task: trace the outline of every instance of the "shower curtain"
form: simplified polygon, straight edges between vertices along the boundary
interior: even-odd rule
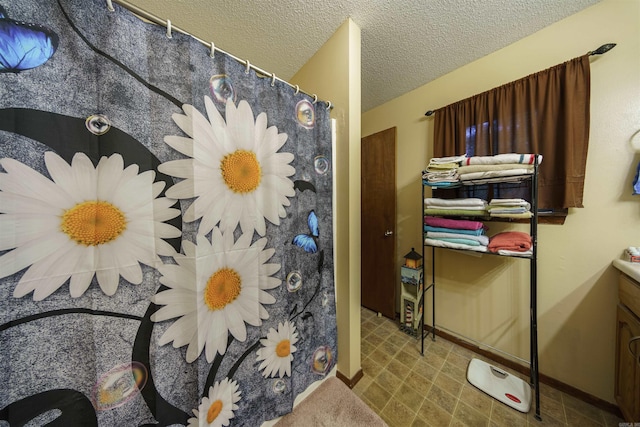
[[[331,137],[328,106],[219,52],[211,57],[209,48],[190,37],[144,22],[117,4],[111,13],[103,0],[0,0],[0,424],[81,426],[258,425],[290,411],[295,397],[334,368],[337,356],[333,269]]]

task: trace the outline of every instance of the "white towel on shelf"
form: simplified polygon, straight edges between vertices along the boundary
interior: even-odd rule
[[[425,198],[424,201],[425,207],[444,208],[449,208],[449,207],[458,209],[462,207],[470,207],[476,209],[484,209],[488,205],[486,201],[482,199],[478,198],[456,198],[452,199],[432,198]]]
[[[535,154],[506,153],[508,154],[499,154],[491,156],[474,156],[466,158],[463,165],[492,164],[518,163],[520,164],[533,164],[534,162]],[[538,164],[542,163],[542,156],[538,154]]]
[[[514,183],[521,182],[523,175],[517,175],[513,176],[506,176],[491,178],[470,179],[464,180],[460,180],[461,183],[466,186],[473,185],[477,185],[491,183],[507,183],[512,182]]]
[[[479,172],[475,172],[459,175],[461,181],[474,180],[492,178],[497,178],[517,176],[524,175],[533,175],[533,170],[525,168],[519,169],[510,169],[490,171]]]
[[[526,209],[530,209],[530,203],[523,199],[516,199],[518,198],[510,199],[494,198],[489,202],[489,206],[523,206],[528,208]]]
[[[473,246],[444,241],[435,239],[425,238],[424,241],[426,245],[456,249],[461,249],[479,252],[488,252],[487,246]]]
[[[459,174],[464,174],[478,172],[490,171],[510,169],[530,169],[532,174],[534,169],[534,165],[513,163],[507,163],[505,164],[481,164],[475,165],[461,166],[457,168]]]
[[[438,158],[434,158],[430,159],[430,164],[431,164],[453,163],[462,162],[467,158],[465,153],[464,155],[454,156],[442,157]]]
[[[502,250],[498,250],[498,254],[502,255],[511,256],[531,256],[534,252],[530,249],[526,251],[520,251]]]
[[[490,215],[501,214],[521,214],[529,211],[529,209],[523,206],[517,207],[519,206],[509,207],[497,207],[493,206],[495,207],[490,207],[489,206],[488,211]]]
[[[473,240],[477,241],[482,245],[487,246],[489,243],[489,236],[483,235],[476,236],[474,235],[456,233],[440,232],[436,232],[430,231],[426,233],[426,237],[431,239],[446,238],[456,238]]]

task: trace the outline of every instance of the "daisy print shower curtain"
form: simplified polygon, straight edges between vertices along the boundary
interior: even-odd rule
[[[0,303],[0,425],[127,426],[254,426],[290,412],[295,397],[334,368],[337,356],[333,271],[331,135],[327,105],[217,52],[212,58],[208,47],[191,38],[144,22],[116,4],[112,12],[102,0],[0,0]]]

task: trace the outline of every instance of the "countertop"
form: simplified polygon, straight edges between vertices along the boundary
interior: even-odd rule
[[[640,263],[635,263],[629,262],[621,259],[617,259],[613,261],[613,266],[633,279],[638,282],[640,282]]]

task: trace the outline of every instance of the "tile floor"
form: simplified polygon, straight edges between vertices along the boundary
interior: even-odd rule
[[[479,391],[466,381],[466,368],[472,357],[483,358],[468,350],[439,337],[433,342],[430,337],[426,339],[424,357],[420,353],[420,341],[400,331],[397,323],[384,317],[377,317],[373,311],[361,308],[362,352],[362,368],[365,375],[352,390],[359,396],[392,427],[429,426],[489,426],[493,427],[538,426],[617,426],[624,421],[617,417],[543,384],[540,387],[542,422],[535,420],[533,406],[529,414],[521,413]]]

